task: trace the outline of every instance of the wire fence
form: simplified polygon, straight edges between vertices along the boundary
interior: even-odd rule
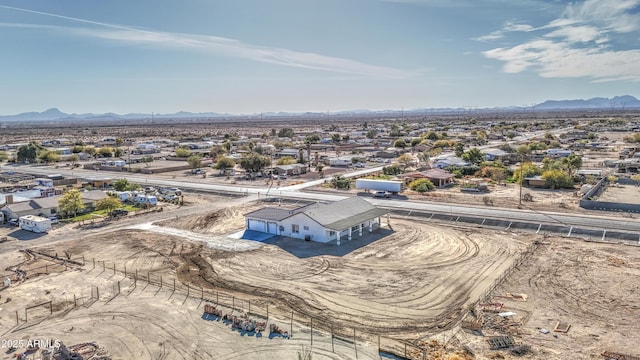
[[[425,360],[429,354],[428,347],[421,347],[409,341],[404,341],[359,330],[356,325],[351,327],[304,314],[288,307],[278,306],[264,299],[244,297],[225,292],[195,286],[177,281],[175,276],[148,271],[128,268],[113,261],[91,260],[85,262],[85,258],[71,259],[51,258],[58,263],[31,268],[26,272],[28,277],[64,271],[70,267],[84,267],[88,272],[99,271],[95,276],[106,276],[114,282],[104,286],[90,286],[79,294],[66,294],[65,298],[27,306],[23,311],[15,310],[15,325],[9,332],[19,331],[35,326],[52,317],[61,317],[77,309],[90,308],[99,302],[107,304],[122,296],[129,296],[148,291],[151,286],[156,297],[161,291],[170,292],[170,298],[185,297],[179,306],[185,306],[188,299],[198,302],[197,309],[201,311],[205,320],[205,305],[209,305],[208,309],[214,308],[222,314],[219,320],[243,319],[264,321],[270,336],[282,336],[288,338],[306,338],[313,347],[314,338],[330,338],[333,352],[337,344],[353,347],[355,358],[358,359],[358,349],[364,346],[363,342],[377,345],[378,353],[391,355],[398,359],[417,360]]]

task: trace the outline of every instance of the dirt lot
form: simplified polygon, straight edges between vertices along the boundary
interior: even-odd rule
[[[608,186],[604,192],[598,197],[598,201],[613,202],[617,202],[631,204],[636,204],[640,203],[640,187],[631,185],[621,185],[612,185]]]
[[[532,348],[529,359],[595,358],[604,350],[635,353],[633,336],[640,328],[632,320],[640,309],[635,297],[639,289],[640,255],[636,247],[596,243],[488,230],[445,227],[404,219],[391,218],[391,225],[340,246],[280,238],[264,243],[234,239],[226,236],[244,227],[243,214],[260,205],[240,199],[224,201],[199,196],[190,201],[195,210],[175,210],[176,218],[167,212],[145,216],[145,221],[114,224],[95,233],[69,232],[69,240],[37,248],[44,253],[85,260],[86,265],[61,265],[61,261],[14,252],[0,253],[1,270],[12,270],[18,265],[27,272],[27,280],[0,292],[0,333],[3,339],[54,338],[69,344],[96,342],[115,359],[239,359],[294,358],[303,346],[310,346],[310,321],[313,317],[313,359],[353,359],[357,349],[360,359],[377,359],[376,336],[413,342],[435,338],[449,343],[446,351],[430,352],[427,359],[448,359],[440,354],[469,347],[478,359],[511,357],[508,353],[489,350],[487,336],[508,335]],[[455,326],[468,310],[467,305],[475,302],[533,241],[541,241],[536,251],[498,287],[490,302],[503,302],[505,310],[517,313],[509,319],[519,326],[505,325],[496,314],[487,314],[483,336],[471,335]],[[206,299],[218,301],[224,312],[242,311],[265,317],[268,309],[269,320],[294,333],[292,340],[238,333],[229,330],[229,325],[201,320],[203,306],[200,291]],[[572,324],[568,333],[540,334],[539,328],[552,330],[556,321]],[[357,328],[358,345],[337,339],[331,348],[330,326],[344,340]],[[29,321],[25,323],[24,307],[52,300],[55,307],[51,316],[46,305],[29,310]],[[529,295],[526,302],[503,297],[508,293]],[[219,209],[203,214],[198,211],[208,201]],[[16,328],[16,310],[21,324]],[[584,357],[574,356],[580,348]],[[163,220],[152,224],[154,216]],[[175,278],[177,291],[172,291]]]
[[[507,352],[489,351],[485,338],[489,336],[511,334],[518,343],[532,346],[533,352],[524,358],[535,359],[601,359],[600,354],[605,351],[639,355],[638,346],[640,326],[637,321],[640,305],[637,294],[640,289],[640,248],[621,245],[585,242],[581,240],[554,237],[545,239],[533,254],[498,287],[490,303],[503,303],[504,307],[500,311],[511,311],[517,314],[504,320],[498,315],[485,312],[484,338],[466,333],[465,339],[477,349],[496,356],[503,355]],[[557,322],[571,325],[568,332],[554,332]],[[525,301],[508,297],[507,293],[529,295]]]

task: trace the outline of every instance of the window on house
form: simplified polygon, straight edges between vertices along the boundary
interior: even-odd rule
[[[308,231],[309,230],[309,226],[305,226],[304,225],[303,230]]]
[[[336,234],[336,232],[334,231],[329,231],[329,236],[335,236]]]
[[[292,224],[292,233],[299,233],[299,225],[295,224]]]

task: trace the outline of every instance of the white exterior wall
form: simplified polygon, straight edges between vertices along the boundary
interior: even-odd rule
[[[277,232],[273,232],[276,222],[253,218],[246,218],[246,229],[290,237],[304,240],[307,235],[311,235],[311,241],[326,243],[337,239],[338,232],[326,228],[316,222],[304,214],[300,213],[280,221],[275,228]],[[349,240],[349,228],[340,232],[340,238],[343,243]],[[362,235],[369,234],[369,220],[362,223]],[[378,224],[379,218],[370,219],[373,232],[381,226]],[[360,236],[360,225],[357,225],[352,231],[352,239]],[[299,233],[292,233],[292,225],[299,225]],[[309,230],[304,230],[306,225]]]
[[[19,218],[19,224],[21,229],[34,232],[39,233],[45,232],[51,229],[51,222],[49,219],[36,216],[24,216]]]
[[[279,225],[285,228],[279,233],[281,235],[305,240],[305,235],[310,235],[312,241],[319,242],[327,242],[333,239],[328,238],[327,229],[322,226],[307,216],[301,213],[297,214],[279,222]],[[292,233],[292,227],[295,224],[299,226],[299,233]],[[305,230],[304,226],[307,226],[309,230]]]

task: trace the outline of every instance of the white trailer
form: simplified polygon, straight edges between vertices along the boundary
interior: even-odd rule
[[[27,215],[19,218],[19,227],[24,230],[31,231],[37,233],[41,233],[46,232],[52,228],[51,221],[50,219],[38,216],[32,215]]]
[[[395,194],[399,193],[403,190],[404,184],[402,181],[383,180],[371,179],[356,179],[356,189],[366,190],[383,191],[389,192]]]
[[[152,195],[149,195],[139,194],[134,198],[134,202],[138,204],[145,205],[150,205],[154,206],[157,205],[157,197]]]

